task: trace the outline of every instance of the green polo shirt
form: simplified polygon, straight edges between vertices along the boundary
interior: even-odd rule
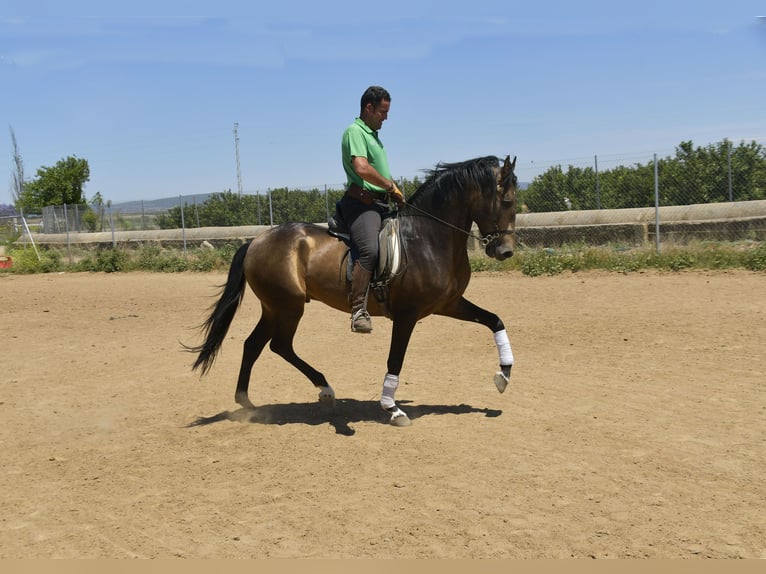
[[[354,170],[352,166],[352,158],[357,156],[366,158],[370,165],[374,167],[383,177],[391,179],[386,150],[378,137],[378,133],[370,128],[358,117],[345,131],[342,138],[342,159],[343,167],[347,177],[347,185],[354,183],[368,190],[376,192],[385,192],[385,190],[363,180]]]

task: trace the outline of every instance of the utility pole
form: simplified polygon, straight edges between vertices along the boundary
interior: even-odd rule
[[[242,182],[240,165],[239,146],[238,127],[238,123],[234,123],[234,130],[233,128],[234,136],[235,148],[236,164],[237,172],[238,194],[240,198],[242,194]]]

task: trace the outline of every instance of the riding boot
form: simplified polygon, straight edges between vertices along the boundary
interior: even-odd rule
[[[365,270],[356,260],[352,272],[351,297],[350,296],[352,313],[351,318],[351,328],[352,332],[369,333],[372,331],[371,319],[367,309],[367,297],[372,273]]]

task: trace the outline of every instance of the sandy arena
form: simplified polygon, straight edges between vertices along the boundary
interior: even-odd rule
[[[326,374],[339,397],[337,409],[329,414],[319,409],[316,390],[297,371],[267,350],[255,366],[250,392],[256,411],[240,409],[233,399],[242,343],[260,315],[257,301],[249,290],[211,374],[201,379],[189,369],[194,356],[181,351],[181,343],[200,342],[194,327],[202,321],[225,274],[100,274],[0,275],[0,323],[2,330],[0,517],[0,558],[265,558],[269,557],[470,558],[722,558],[766,556],[766,274],[742,273],[582,273],[532,278],[515,273],[474,275],[466,297],[500,315],[506,323],[516,359],[510,387],[501,396],[492,384],[498,356],[490,333],[481,326],[430,316],[416,326],[396,397],[414,422],[408,429],[390,427],[378,405],[392,323],[376,317],[372,336],[351,334],[346,316],[315,301],[308,305],[296,338],[296,352]]]

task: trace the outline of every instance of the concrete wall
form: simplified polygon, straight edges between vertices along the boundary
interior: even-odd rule
[[[656,222],[657,212],[653,207],[615,210],[595,210],[518,214],[517,219],[517,241],[520,245],[540,247],[577,243],[596,244],[617,243],[631,245],[640,245],[656,242]],[[766,240],[766,200],[742,202],[659,207],[659,229],[661,241],[684,244],[694,240],[729,241],[747,239]]]
[[[268,226],[240,226],[236,227],[206,227],[186,229],[147,230],[143,231],[124,231],[89,233],[51,234],[34,234],[33,238],[39,245],[50,245],[65,246],[69,244],[84,247],[94,247],[113,246],[113,241],[119,246],[125,246],[129,247],[144,244],[153,244],[176,247],[183,246],[185,240],[188,247],[198,247],[204,240],[216,246],[227,243],[244,243],[270,227]]]

